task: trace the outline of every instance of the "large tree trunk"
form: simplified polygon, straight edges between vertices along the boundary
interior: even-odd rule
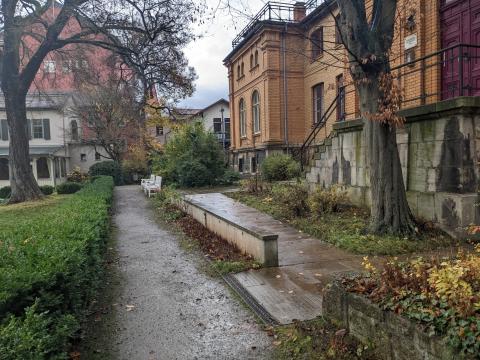
[[[9,203],[15,203],[40,199],[43,195],[36,181],[30,164],[29,147],[29,139],[27,127],[26,108],[26,94],[17,94],[4,93],[7,117],[10,133],[9,160],[11,171],[11,185],[12,191]]]
[[[415,224],[407,201],[400,159],[396,139],[396,130],[395,125],[365,118],[366,145],[370,172],[370,186],[372,203],[371,207],[370,232],[380,234],[389,233],[399,235],[411,235],[415,230]],[[358,87],[362,114],[376,114],[378,110],[378,99],[383,98],[377,78],[373,78],[365,84]]]

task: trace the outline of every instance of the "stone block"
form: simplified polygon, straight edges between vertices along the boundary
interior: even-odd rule
[[[407,191],[406,196],[407,194],[407,200],[411,210],[414,216],[418,216],[418,193],[415,191]]]
[[[436,218],[434,210],[435,208],[435,197],[434,193],[424,193],[422,192],[417,194],[417,216],[425,220],[430,221],[436,221]]]

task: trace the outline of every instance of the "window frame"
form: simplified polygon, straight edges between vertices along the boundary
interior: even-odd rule
[[[252,94],[252,115],[253,131],[254,135],[259,134],[261,131],[260,120],[261,122],[260,109],[260,94],[258,90],[254,90]]]
[[[164,134],[164,127],[159,125],[157,125],[155,129],[156,133],[156,136],[163,136]]]
[[[313,105],[312,109],[313,119],[313,125],[315,125],[319,123],[322,118],[324,114],[325,109],[324,108],[324,83],[322,82],[317,84],[312,87],[312,95]],[[316,96],[321,95],[318,97]]]
[[[213,118],[213,132],[216,134],[221,134],[222,132],[222,119],[220,118]],[[219,126],[219,130],[217,132],[216,125],[218,129],[218,125]]]
[[[240,132],[240,136],[241,138],[245,138],[246,136],[246,109],[245,102],[244,98],[241,98],[239,102],[239,118]]]
[[[322,56],[324,51],[324,32],[323,27],[319,27],[312,32],[310,36],[311,50],[312,60],[314,60]]]
[[[43,72],[46,74],[52,74],[56,73],[56,61],[54,60],[44,60]]]
[[[48,162],[48,158],[44,156],[43,156],[36,159],[36,165],[37,179],[50,179],[51,177],[51,173],[50,168]],[[45,162],[39,166],[40,161]],[[42,173],[40,173],[39,169],[40,171],[41,169]]]
[[[33,119],[31,120],[32,132],[32,139],[37,139],[35,140],[44,139],[45,137],[45,131],[43,123],[43,119]],[[39,130],[37,129],[41,129],[41,136],[36,136],[35,130]]]

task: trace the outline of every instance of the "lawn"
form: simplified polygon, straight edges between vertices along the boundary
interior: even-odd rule
[[[364,230],[368,225],[369,214],[367,210],[355,207],[343,206],[338,212],[326,213],[319,217],[314,216],[308,211],[301,216],[292,216],[285,211],[285,205],[273,197],[270,191],[266,191],[256,195],[241,191],[225,193],[225,195],[268,214],[279,220],[285,222],[299,230],[338,247],[357,254],[374,255],[394,255],[426,251],[454,245],[455,241],[449,236],[443,232],[435,229],[429,223],[419,226],[419,235],[415,238],[409,238],[386,235],[381,236],[366,234]]]

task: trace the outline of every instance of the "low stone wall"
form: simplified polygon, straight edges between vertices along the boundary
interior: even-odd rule
[[[365,344],[372,345],[379,358],[389,360],[425,360],[432,359],[443,360],[462,359],[461,355],[453,351],[447,344],[446,340],[437,336],[428,336],[420,326],[412,321],[388,311],[384,311],[364,297],[346,291],[339,282],[333,282],[325,292],[323,300],[323,315],[341,327],[347,329],[349,333]]]
[[[446,230],[456,236],[464,236],[467,225],[480,223],[480,207],[474,205],[479,202],[477,191],[479,185],[480,171],[478,166],[480,159],[480,97],[463,97],[402,111],[402,115],[406,117],[405,127],[397,130],[397,141],[408,199],[412,212],[418,217],[437,223]],[[306,177],[312,187],[317,186],[329,187],[334,184],[342,184],[347,190],[353,204],[370,206],[369,177],[369,168],[366,156],[365,137],[362,119],[335,124],[332,136],[317,147],[316,152],[312,154],[311,168]]]
[[[262,232],[261,229],[252,229],[231,221],[222,216],[220,213],[216,213],[206,209],[193,200],[187,198],[183,198],[183,209],[196,220],[211,231],[220,236],[232,244],[236,245],[242,252],[252,255],[254,258],[265,266],[278,266],[278,246],[277,244],[278,234],[273,234]]]

